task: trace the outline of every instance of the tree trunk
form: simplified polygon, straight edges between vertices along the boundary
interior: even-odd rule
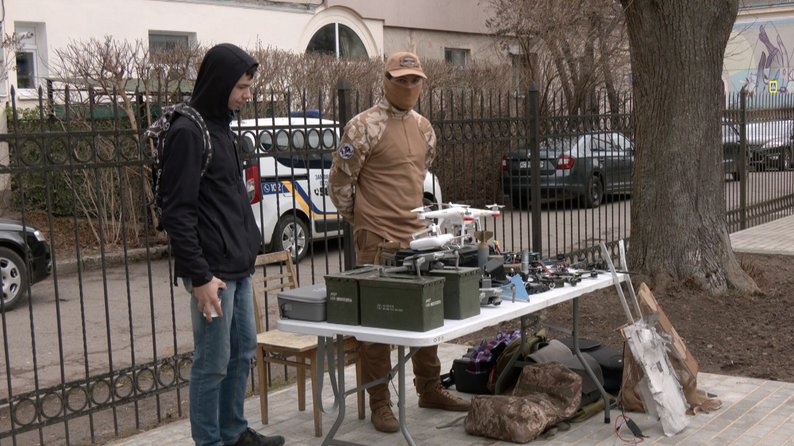
[[[738,10],[738,0],[621,0],[625,10],[631,55],[635,104],[635,167],[631,218],[632,224],[630,250],[631,268],[661,279],[690,280],[716,294],[721,294],[730,287],[753,292],[759,291],[757,285],[741,268],[731,248],[727,228],[721,141],[719,123],[723,108],[721,75],[726,44]]]

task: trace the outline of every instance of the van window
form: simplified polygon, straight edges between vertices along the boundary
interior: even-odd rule
[[[323,130],[312,128],[307,131],[300,129],[292,130],[292,148],[299,150],[305,149],[316,150],[320,149],[325,150],[335,150],[337,143],[337,138],[333,129],[329,128]],[[277,148],[281,151],[290,149],[290,130],[282,129],[276,132]],[[259,133],[259,140],[262,151],[270,151],[273,146],[273,133],[269,130]],[[322,146],[320,143],[321,137],[322,132]]]
[[[298,128],[260,130],[258,136],[261,152],[271,152],[274,147],[273,137],[275,133],[275,147],[278,152],[287,152],[275,157],[277,161],[288,168],[308,169],[329,169],[332,162],[332,154],[336,147],[338,140],[337,134],[338,126],[330,126],[326,128],[307,127],[302,126]]]
[[[292,145],[294,149],[299,150],[306,148],[305,143],[305,138],[303,130],[298,129],[293,131],[292,136]]]
[[[314,169],[330,169],[332,162],[332,153],[301,153],[286,157],[277,157],[278,162],[285,166],[295,169],[301,169],[305,168]]]

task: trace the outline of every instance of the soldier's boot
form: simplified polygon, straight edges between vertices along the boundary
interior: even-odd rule
[[[426,408],[439,409],[451,411],[468,411],[470,407],[470,401],[458,397],[444,389],[441,385],[440,378],[440,361],[437,354],[437,346],[432,346],[419,349],[412,358],[415,377],[414,383],[419,397],[418,405],[422,408]]]
[[[391,409],[390,393],[386,382],[367,388],[371,412],[371,421],[376,430],[383,432],[391,433],[399,431],[399,424]],[[362,362],[362,382],[368,383],[387,376],[391,369],[390,354],[390,349],[389,345],[361,342],[359,346],[359,352]]]
[[[432,389],[427,390],[419,395],[419,399],[418,404],[420,408],[439,409],[449,411],[468,411],[470,408],[470,401],[459,397],[444,389],[439,383],[437,387]]]
[[[371,421],[376,430],[387,433],[393,433],[398,432],[400,428],[399,423],[391,408],[391,402],[375,406],[371,406]]]

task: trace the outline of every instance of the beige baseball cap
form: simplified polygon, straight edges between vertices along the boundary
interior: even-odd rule
[[[399,77],[409,75],[415,75],[426,79],[427,78],[423,71],[419,58],[416,54],[409,52],[398,52],[391,55],[387,60],[385,66],[385,71],[393,77]]]

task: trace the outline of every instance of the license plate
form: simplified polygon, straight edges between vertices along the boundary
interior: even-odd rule
[[[531,162],[529,161],[520,161],[519,164],[519,169],[527,169],[531,168]],[[539,163],[540,165],[540,169],[542,170],[546,169],[545,165],[546,167],[545,161],[541,160]]]

